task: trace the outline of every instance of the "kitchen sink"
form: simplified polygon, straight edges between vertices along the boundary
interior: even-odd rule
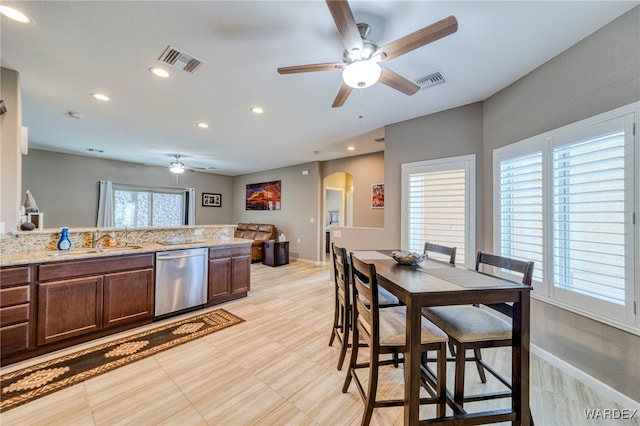
[[[49,253],[49,256],[67,256],[83,254],[100,253],[113,253],[126,252],[134,250],[142,249],[144,247],[137,245],[128,245],[130,246],[118,247],[103,247],[97,248],[75,249],[68,251],[58,251]]]

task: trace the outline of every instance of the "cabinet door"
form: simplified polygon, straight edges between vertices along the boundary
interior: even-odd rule
[[[231,267],[231,258],[219,258],[209,260],[209,274],[208,297],[208,302],[217,299],[231,295],[231,276],[232,272]]]
[[[104,277],[104,295],[103,324],[104,328],[146,320],[153,317],[154,298],[153,277],[153,269],[145,269],[143,270],[106,274]]]
[[[250,256],[238,256],[232,258],[232,294],[247,293],[250,289],[250,271],[251,265]]]
[[[103,281],[103,276],[91,276],[82,278],[49,282],[38,284],[38,324],[37,343],[41,345],[66,339],[98,330],[102,327]]]

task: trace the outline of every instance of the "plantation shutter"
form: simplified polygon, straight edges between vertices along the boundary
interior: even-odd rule
[[[554,147],[552,160],[553,214],[553,286],[583,294],[623,306],[625,302],[626,258],[625,245],[625,131],[621,122],[617,129]]]
[[[456,262],[461,264],[465,262],[464,254],[465,250],[465,181],[465,169],[453,169],[430,172],[414,173],[409,175],[408,186],[408,236],[409,250],[422,252],[425,242],[429,242],[457,248]]]
[[[543,204],[543,183],[542,152],[535,152],[520,157],[505,159],[499,162],[499,236],[500,256],[535,262],[533,279],[542,283],[543,259],[543,221],[544,217]]]

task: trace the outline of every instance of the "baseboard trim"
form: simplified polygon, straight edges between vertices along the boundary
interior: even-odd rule
[[[640,402],[637,401],[606,384],[558,357],[534,344],[530,344],[531,353],[537,356],[546,362],[558,368],[575,379],[580,381],[593,389],[597,392],[611,399],[625,409],[637,410],[640,411]]]

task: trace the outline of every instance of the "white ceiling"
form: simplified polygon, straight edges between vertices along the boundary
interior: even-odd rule
[[[423,90],[410,97],[381,84],[353,92],[342,108],[330,108],[341,82],[341,71],[280,75],[275,70],[281,66],[340,61],[343,49],[327,6],[324,1],[141,1],[2,1],[28,14],[35,23],[26,26],[1,18],[1,64],[20,72],[23,98],[23,124],[29,128],[29,147],[167,167],[175,153],[183,154],[186,166],[215,168],[214,173],[236,175],[313,161],[320,161],[382,150],[385,146],[372,140],[383,135],[385,125],[486,99],[636,5],[638,1],[537,1],[531,2],[509,1],[356,1],[350,2],[356,21],[372,25],[370,39],[382,45],[453,14],[459,22],[459,32],[388,62],[384,65],[411,80],[440,69],[447,83]],[[171,68],[172,78],[161,80],[147,71],[169,44],[205,62],[193,75]],[[103,104],[89,96],[104,91],[112,100]],[[266,111],[260,117],[249,111],[256,104]],[[195,127],[200,120],[210,123],[208,130]],[[82,119],[69,118],[68,111],[80,113]],[[105,150],[102,154],[89,153],[87,147]],[[350,143],[356,151],[345,150]]]

